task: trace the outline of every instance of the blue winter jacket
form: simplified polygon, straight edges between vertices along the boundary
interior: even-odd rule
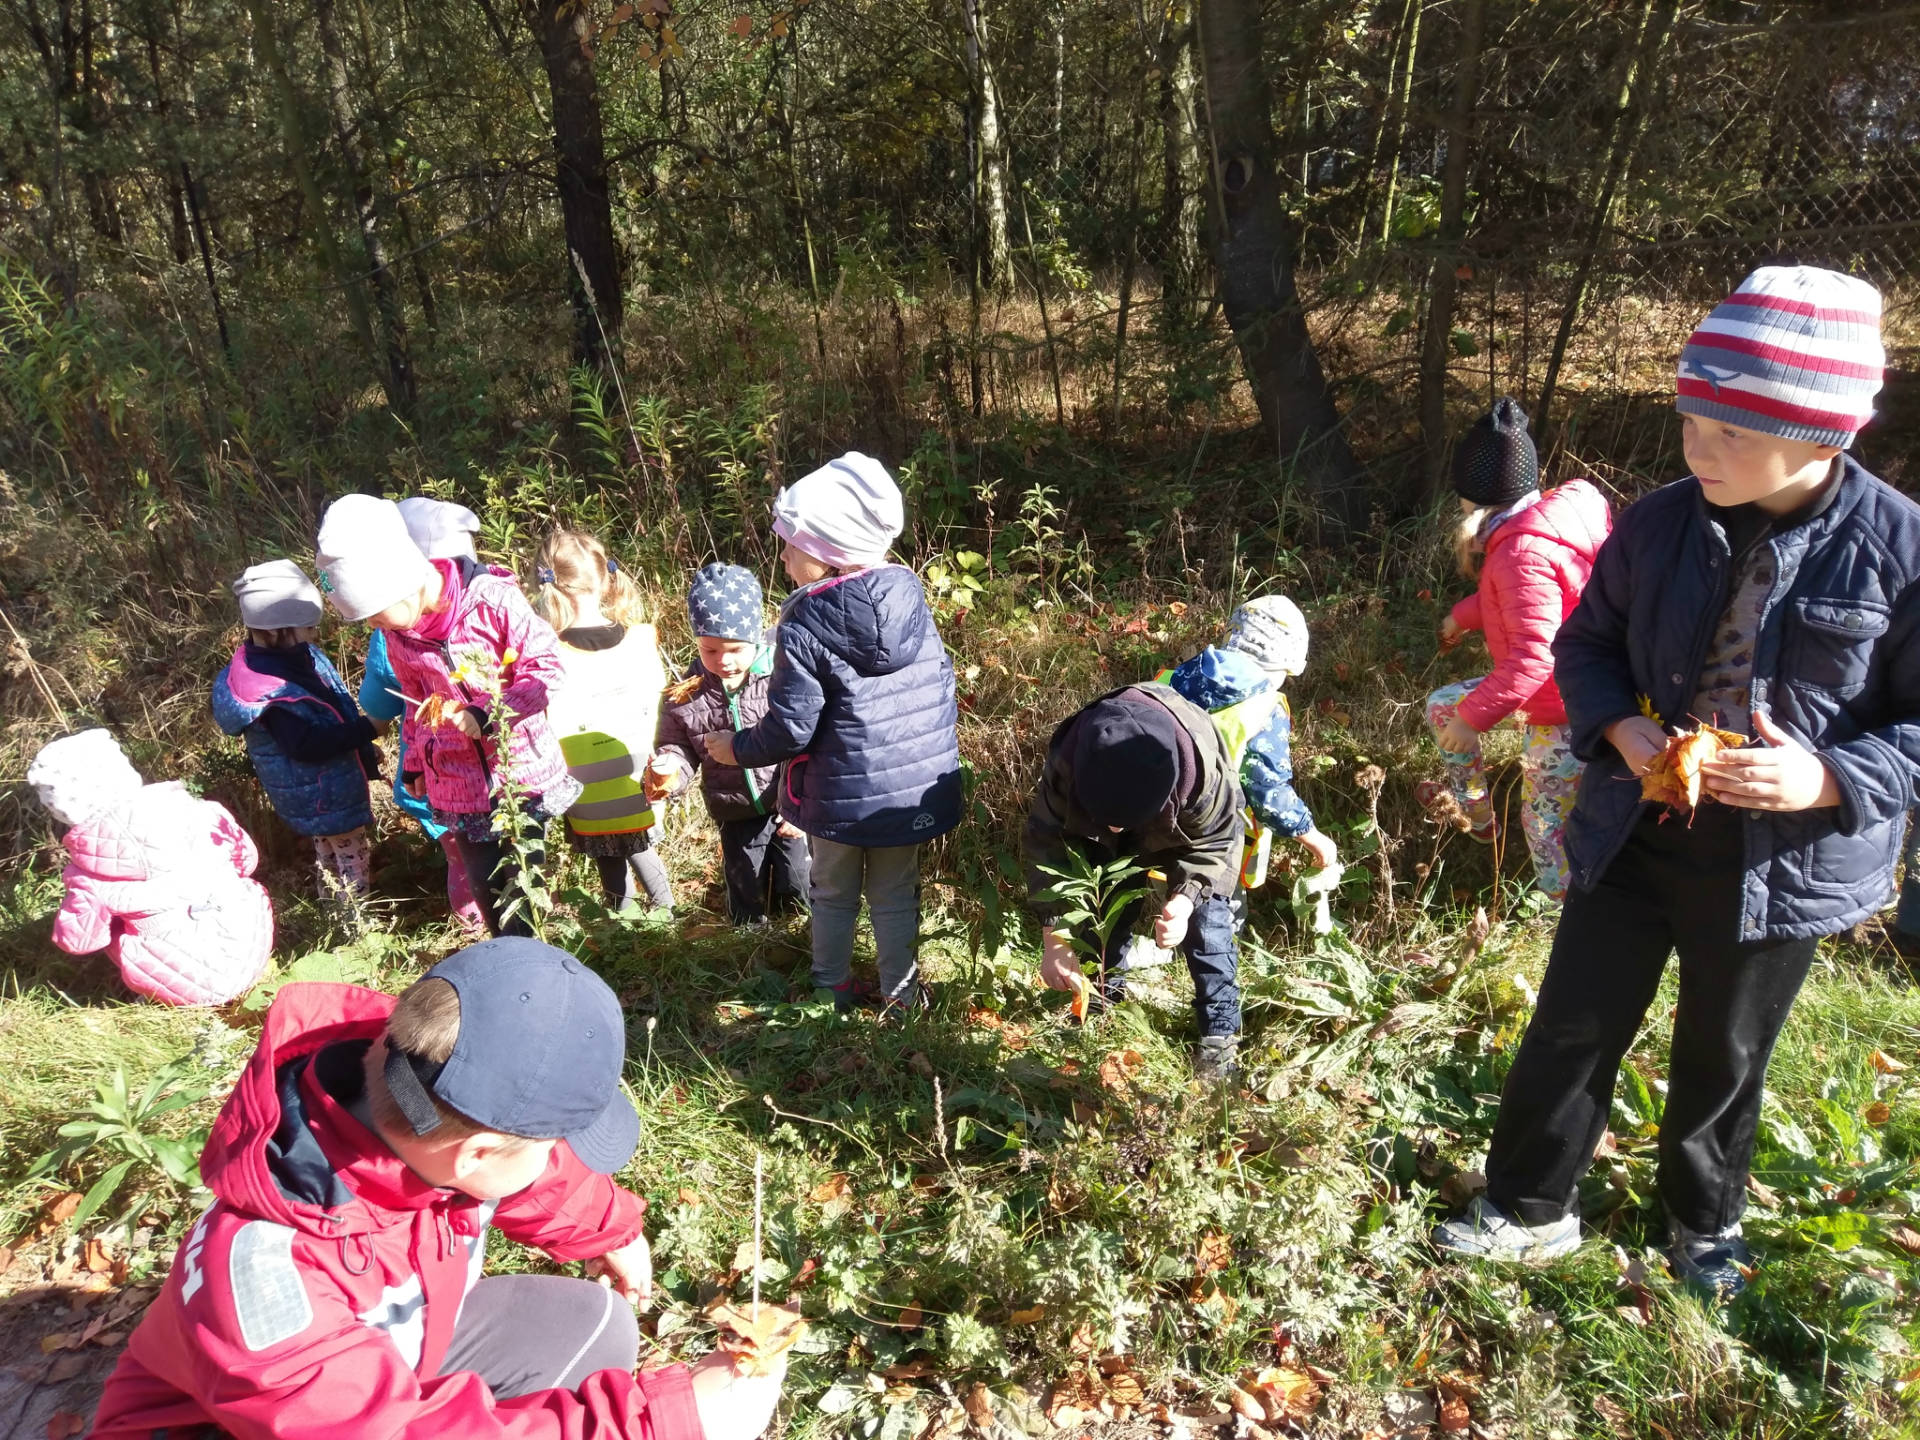
[[[341,677],[317,646],[308,645],[302,658],[289,657],[284,668],[310,672],[316,685],[312,689],[268,668],[275,658],[244,644],[215,681],[212,697],[213,718],[225,733],[244,737],[255,772],[279,816],[297,833],[316,836],[339,835],[373,823],[367,783],[378,767],[370,770],[360,751],[374,739],[372,726],[361,714]],[[331,753],[322,758],[301,758],[292,753],[290,737],[302,731],[325,732]],[[289,712],[302,726],[274,726],[265,718],[276,709]]]
[[[385,631],[374,629],[370,638],[358,698],[361,709],[376,721],[391,722],[400,719],[407,707],[387,654]],[[405,787],[406,751],[403,726],[398,746],[392,795],[399,808],[422,827],[429,838],[437,841],[446,828],[433,820],[431,807],[424,796],[415,795]]]
[[[1275,694],[1273,713],[1265,726],[1248,741],[1241,763],[1240,778],[1247,804],[1260,824],[1282,837],[1294,838],[1315,828],[1311,812],[1294,789],[1290,750],[1290,713],[1284,696]],[[1270,687],[1278,689],[1272,676],[1249,657],[1237,651],[1209,647],[1171,671],[1167,683],[1184,698],[1210,713],[1244,702]]]
[[[937,837],[959,824],[962,803],[954,672],[917,578],[905,567],[891,564],[819,581],[794,593],[782,607],[766,716],[734,737],[736,759],[749,768],[789,761],[779,799],[782,817],[812,836],[865,848],[914,844]]]
[[[1842,793],[1840,805],[1792,813],[1744,809],[1746,870],[1739,939],[1806,938],[1839,932],[1876,912],[1890,891],[1905,813],[1915,804],[1920,754],[1920,508],[1844,455],[1841,474],[1811,517],[1770,537],[1778,578],[1765,603],[1753,661],[1752,704],[1825,761]],[[1625,510],[1601,551],[1583,598],[1554,641],[1557,681],[1566,702],[1573,751],[1588,764],[1566,835],[1575,883],[1591,890],[1626,841],[1642,809],[1639,786],[1604,735],[1609,725],[1638,712],[1642,695],[1668,725],[1687,724],[1705,653],[1728,599],[1732,554],[1696,479],[1689,478],[1658,490]]]

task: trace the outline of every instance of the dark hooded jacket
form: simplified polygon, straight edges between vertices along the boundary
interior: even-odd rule
[[[1890,892],[1903,829],[1920,781],[1920,507],[1843,455],[1840,474],[1808,515],[1770,534],[1777,578],[1764,603],[1752,661],[1751,706],[1821,758],[1838,782],[1840,804],[1793,813],[1744,808],[1745,874],[1737,940],[1811,938],[1839,932],[1874,914]],[[1639,789],[1605,731],[1646,704],[1670,726],[1687,724],[1709,643],[1727,603],[1734,557],[1698,481],[1690,477],[1648,495],[1625,511],[1600,553],[1580,603],[1558,633],[1553,648],[1576,756],[1588,762],[1566,836],[1575,884],[1591,889],[1626,842],[1643,808]]]
[[[864,848],[914,845],[953,830],[962,816],[954,672],[917,577],[904,566],[890,564],[827,578],[796,591],[782,607],[766,716],[734,738],[736,759],[748,769],[788,762],[780,793],[780,815],[811,836]]]
[[[1167,873],[1170,893],[1183,893],[1196,902],[1233,896],[1238,885],[1245,839],[1244,798],[1234,761],[1210,715],[1165,684],[1145,683],[1115,690],[1099,699],[1122,697],[1163,706],[1175,717],[1190,744],[1180,746],[1179,774],[1165,809],[1144,827],[1115,834],[1091,818],[1076,798],[1073,760],[1078,726],[1089,705],[1060,723],[1050,740],[1045,765],[1031,803],[1024,835],[1030,897],[1038,897],[1055,879],[1041,868],[1066,869],[1069,844],[1094,851],[1106,860],[1123,854]],[[1030,906],[1044,923],[1064,908],[1055,902],[1033,898]]]
[[[773,651],[764,646],[738,689],[728,692],[720,678],[707,671],[697,657],[683,679],[668,687],[662,698],[654,745],[656,754],[670,754],[681,762],[671,794],[675,799],[689,789],[697,772],[709,813],[717,823],[775,814],[781,770],[777,765],[754,769],[719,764],[707,755],[703,741],[709,736],[721,732],[737,733],[755,725],[767,712]]]

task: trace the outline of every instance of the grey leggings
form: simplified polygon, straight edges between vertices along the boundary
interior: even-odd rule
[[[886,1001],[910,1001],[918,981],[917,956],[919,913],[919,846],[865,848],[840,844],[816,836],[811,838],[810,896],[812,915],[812,975],[815,985],[838,989],[849,980],[855,932],[863,892],[870,910],[882,993]]]
[[[552,1275],[507,1275],[482,1279],[466,1296],[440,1373],[477,1372],[498,1400],[550,1389],[574,1389],[588,1376],[604,1369],[634,1370],[639,1352],[638,1326],[632,1306],[612,1290],[592,1281]]]

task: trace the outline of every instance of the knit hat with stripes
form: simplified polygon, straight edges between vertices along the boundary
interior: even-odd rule
[[[1872,399],[1882,386],[1885,354],[1880,335],[1881,296],[1868,282],[1838,272],[1807,266],[1768,266],[1755,270],[1701,324],[1686,343],[1679,362],[1677,410],[1697,418],[1720,421],[1780,437],[1845,447],[1873,415]]]

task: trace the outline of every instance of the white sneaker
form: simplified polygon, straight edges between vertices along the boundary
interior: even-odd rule
[[[1483,1259],[1531,1262],[1566,1256],[1578,1248],[1581,1241],[1578,1215],[1569,1214],[1550,1224],[1531,1226],[1520,1224],[1483,1195],[1475,1197],[1460,1215],[1437,1226],[1431,1236],[1436,1249],[1456,1255]]]

